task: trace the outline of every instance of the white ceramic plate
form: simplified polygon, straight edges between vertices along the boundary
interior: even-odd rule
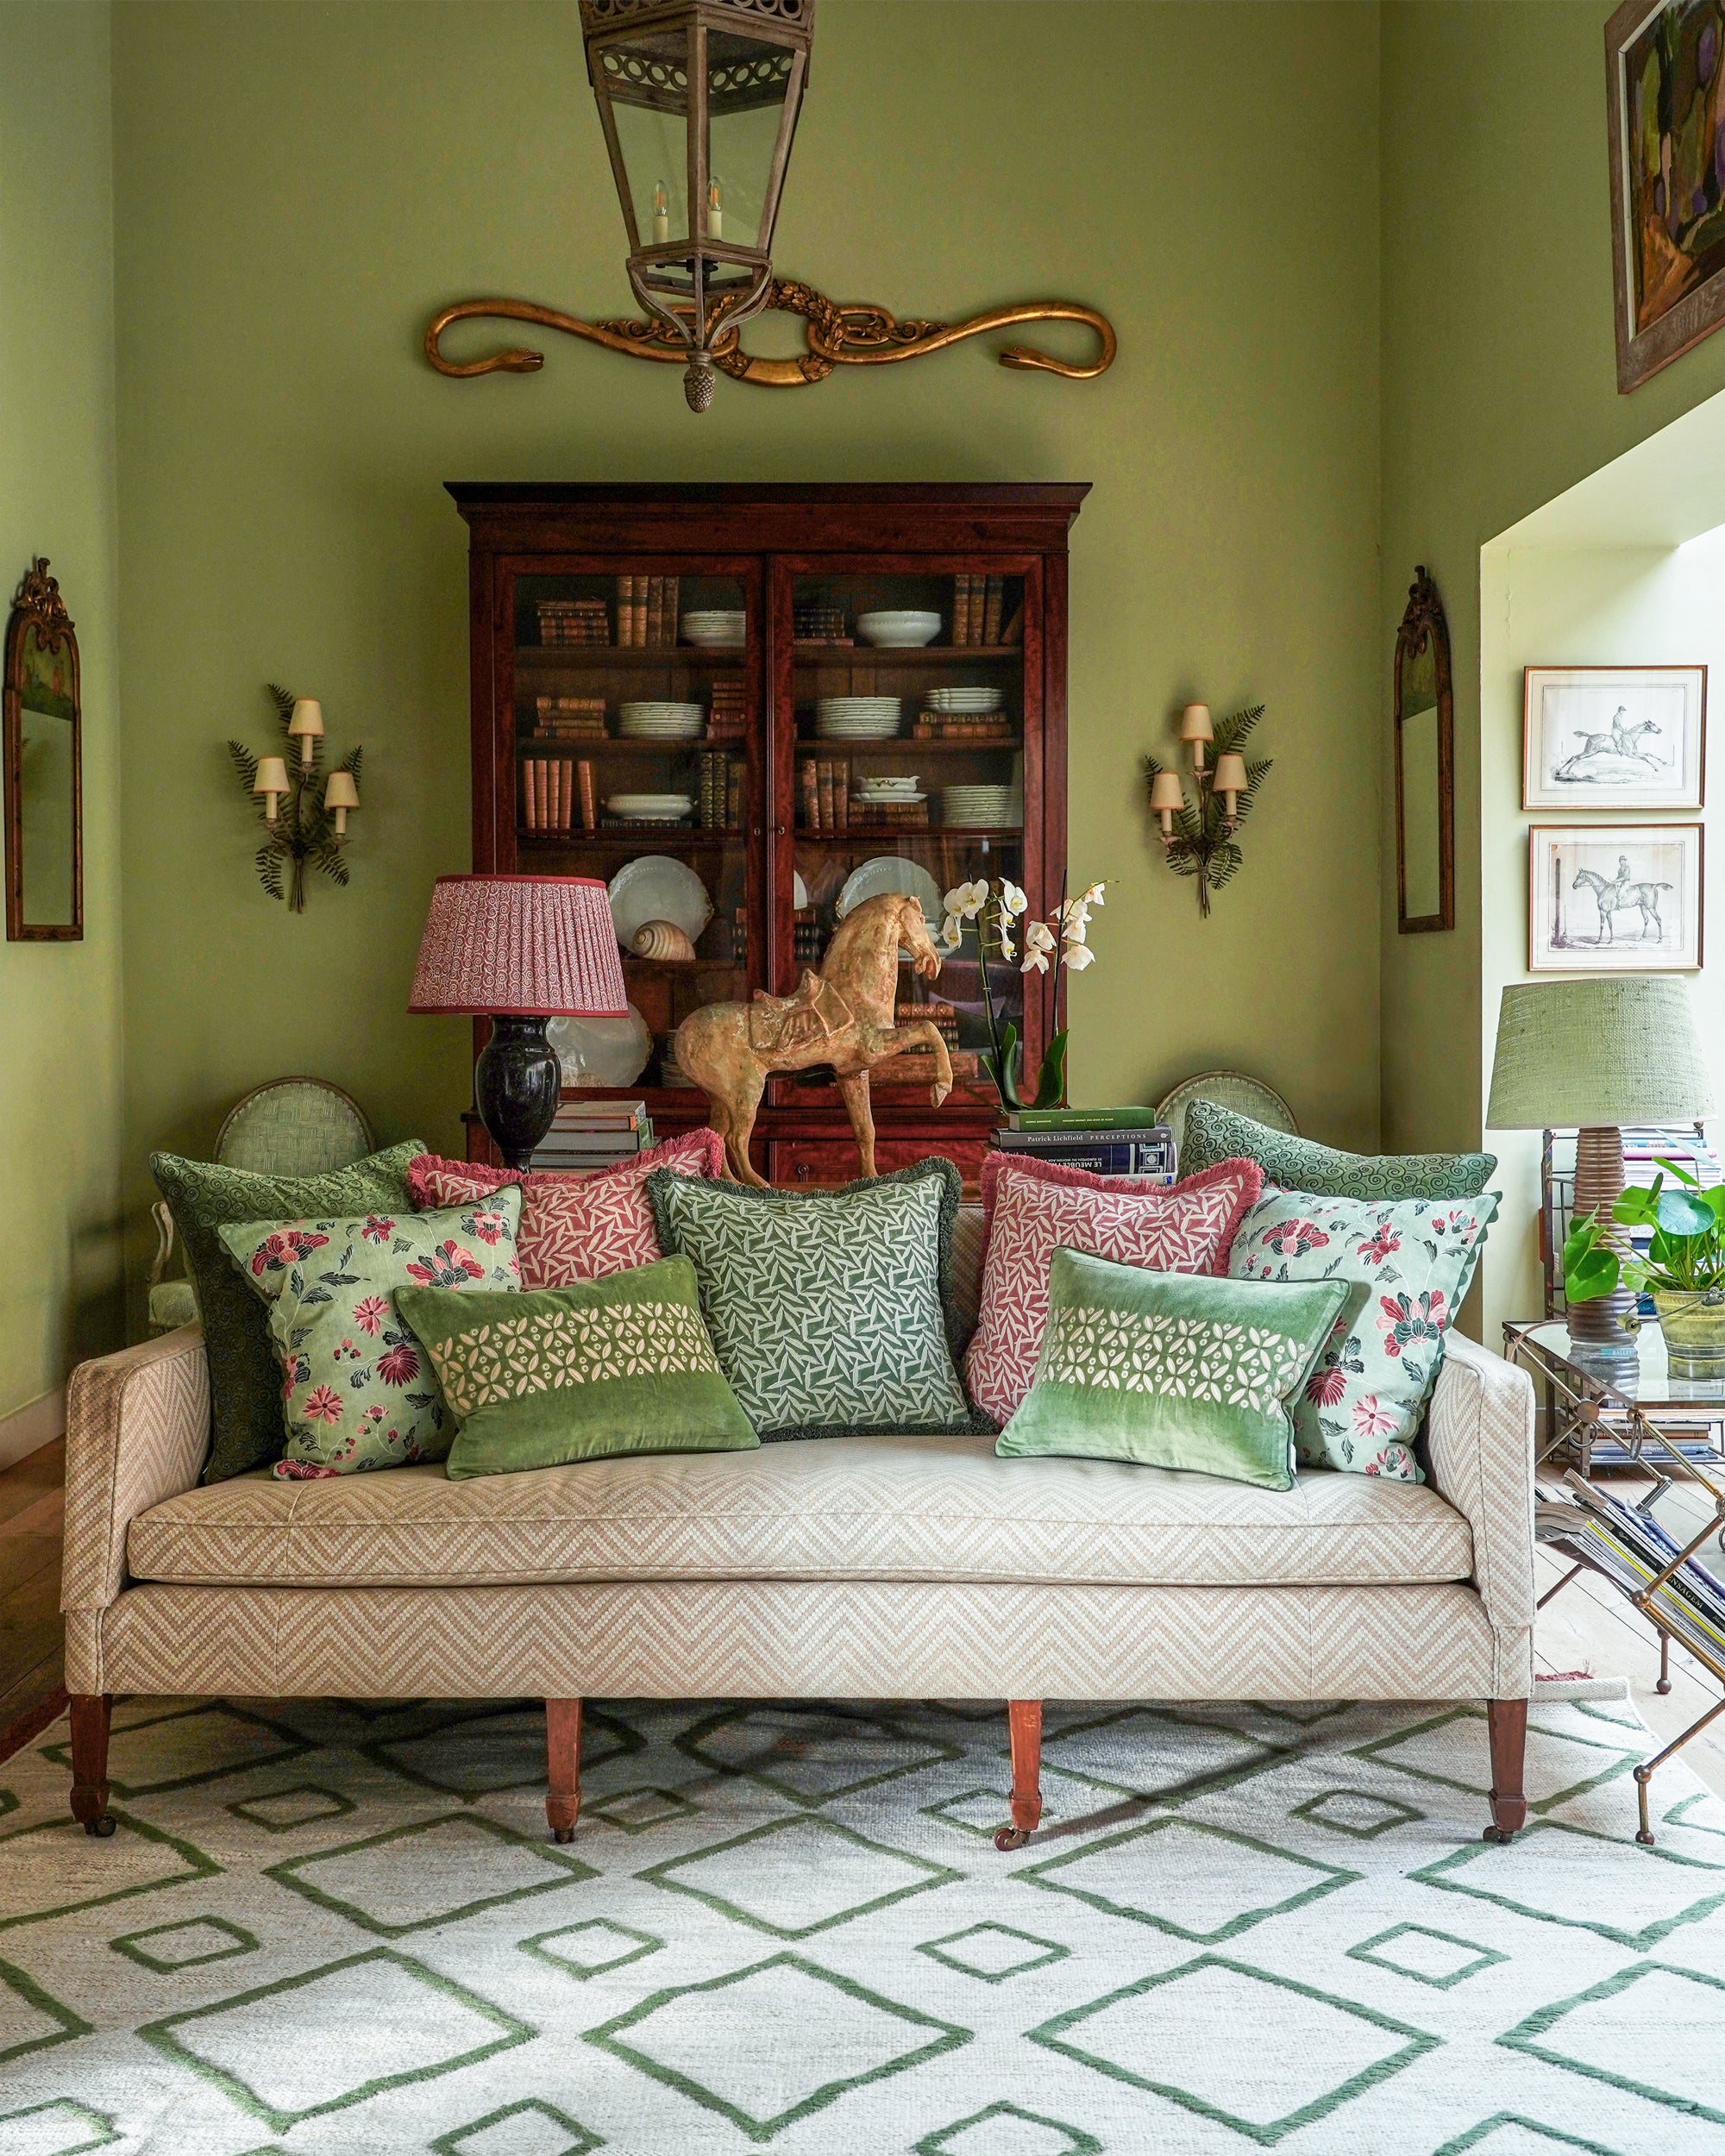
[[[605,805],[613,812],[624,815],[655,814],[678,816],[688,813],[694,806],[693,798],[682,794],[642,793],[623,793],[605,798]]]
[[[850,715],[875,713],[885,711],[898,711],[902,699],[894,696],[831,696],[818,699],[817,707],[819,712]]]
[[[806,909],[809,904],[809,897],[806,884],[800,873],[794,871],[794,909],[800,912]]]
[[[998,711],[1003,700],[1000,689],[989,687],[949,687],[929,689],[925,700],[929,709],[950,714],[983,715]]]
[[[645,855],[629,862],[610,881],[608,891],[614,924],[620,945],[629,950],[638,929],[649,920],[667,920],[680,927],[693,943],[712,916],[712,901],[701,879],[687,863],[668,856]]]
[[[845,881],[834,909],[841,920],[867,899],[888,893],[913,895],[919,900],[932,932],[944,918],[943,893],[933,876],[920,863],[895,856],[883,856],[867,860]]]
[[[930,644],[940,631],[943,618],[938,613],[909,610],[888,610],[862,613],[857,617],[856,630],[867,643],[882,648],[914,648]]]

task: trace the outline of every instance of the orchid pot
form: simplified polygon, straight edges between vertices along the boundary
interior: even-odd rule
[[[989,1047],[983,1060],[1007,1110],[1061,1108],[1066,1102],[1068,1030],[1060,1024],[1062,977],[1085,969],[1095,959],[1087,940],[1092,911],[1105,903],[1106,883],[1098,881],[1075,898],[1065,897],[1046,920],[1030,917],[1028,895],[1008,878],[994,883],[980,879],[957,886],[944,894],[945,919],[937,947],[946,956],[960,949],[968,926],[975,932]],[[1044,1052],[1033,1100],[1024,1101],[1019,1089],[1022,1055],[1016,1026],[996,1012],[989,975],[991,962],[1017,966],[1021,975],[1053,972],[1055,978],[1055,1027]]]

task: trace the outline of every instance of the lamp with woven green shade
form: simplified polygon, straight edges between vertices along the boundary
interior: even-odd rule
[[[1628,1256],[1628,1238],[1608,1222],[1625,1181],[1621,1134],[1622,1124],[1691,1122],[1713,1110],[1713,1088],[1684,981],[1666,976],[1621,976],[1512,985],[1503,989],[1486,1125],[1495,1129],[1578,1127],[1573,1216],[1598,1219],[1602,1241]],[[1572,1304],[1567,1319],[1572,1344],[1594,1355],[1634,1354],[1636,1337],[1622,1325],[1636,1302],[1634,1292],[1622,1285],[1609,1294]]]

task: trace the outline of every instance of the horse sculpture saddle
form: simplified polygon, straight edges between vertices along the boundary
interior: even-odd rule
[[[853,1012],[836,987],[806,969],[794,993],[789,998],[773,997],[758,990],[748,1010],[750,1049],[762,1060],[815,1048],[853,1021]]]

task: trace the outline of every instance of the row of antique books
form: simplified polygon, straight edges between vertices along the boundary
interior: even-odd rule
[[[568,831],[577,827],[589,831],[598,828],[593,767],[586,759],[556,758],[524,758],[520,766],[522,824],[527,831]],[[578,827],[574,820],[577,806],[580,815]]]
[[[957,646],[999,646],[1020,642],[1023,631],[1023,611],[1021,605],[1003,623],[1004,578],[999,575],[959,573],[956,578],[951,642]]]
[[[624,648],[673,647],[678,640],[680,577],[638,575],[618,576],[617,644]]]
[[[837,832],[850,828],[849,759],[804,758],[799,768],[801,827],[812,832]]]
[[[709,751],[699,758],[698,827],[708,830],[741,830],[743,818],[744,762],[740,757]]]
[[[708,739],[743,739],[746,732],[748,715],[746,685],[741,676],[720,675],[711,683],[707,732]]]
[[[911,737],[920,740],[968,742],[982,744],[1017,743],[1017,723],[1004,715],[959,716],[922,711],[913,724]]]

